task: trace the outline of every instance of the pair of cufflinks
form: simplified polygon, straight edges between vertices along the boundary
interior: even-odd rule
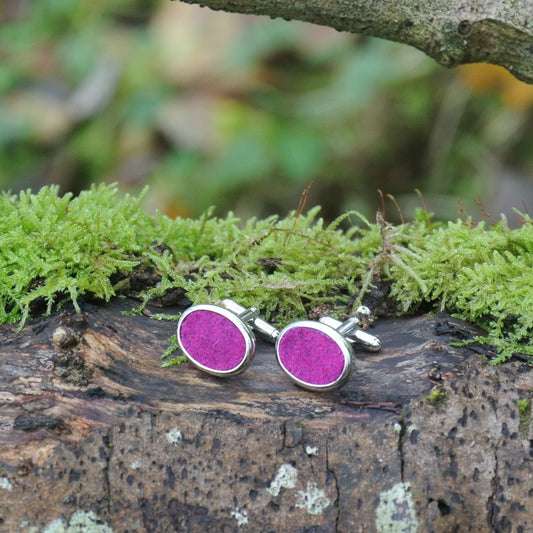
[[[226,377],[238,375],[249,366],[255,353],[255,330],[263,339],[275,344],[276,356],[280,367],[293,382],[304,389],[315,391],[325,391],[334,389],[345,383],[351,372],[355,345],[374,352],[382,348],[379,339],[358,327],[371,312],[365,307],[359,308],[358,313],[343,323],[331,317],[322,317],[318,321],[304,320],[293,322],[280,331],[258,316],[260,311],[255,307],[247,309],[231,300],[225,299],[219,305],[203,304],[192,306],[183,313],[179,320],[177,328],[177,340],[180,348],[194,366],[211,375]]]

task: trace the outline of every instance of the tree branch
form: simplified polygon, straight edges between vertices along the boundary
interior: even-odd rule
[[[182,0],[187,3],[192,3],[218,10],[300,20],[333,27],[338,30],[374,36],[411,45],[419,49],[446,67],[453,67],[464,63],[487,62],[503,66],[520,79],[528,83],[533,83],[533,0],[476,0],[469,2],[457,0],[244,0]]]

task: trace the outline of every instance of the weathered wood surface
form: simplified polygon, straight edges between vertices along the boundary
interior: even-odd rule
[[[252,366],[242,375],[225,381],[206,376],[186,364],[170,369],[160,368],[160,357],[176,324],[120,314],[133,303],[119,300],[104,307],[86,305],[82,316],[67,312],[33,322],[17,335],[14,327],[0,327],[0,531],[80,531],[79,523],[100,532],[214,531],[383,531],[533,531],[533,434],[530,409],[519,409],[518,401],[532,399],[533,369],[517,361],[493,369],[469,349],[450,346],[451,341],[475,333],[472,327],[445,316],[378,320],[373,332],[381,337],[384,348],[380,354],[358,354],[351,380],[340,390],[321,395],[295,388],[276,366],[273,347],[260,343]],[[431,405],[426,396],[437,385],[447,394],[440,406]]]

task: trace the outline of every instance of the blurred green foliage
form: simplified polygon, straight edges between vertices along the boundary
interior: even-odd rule
[[[0,8],[0,188],[16,190],[57,182],[63,191],[78,192],[94,182],[117,181],[122,189],[134,192],[151,183],[149,204],[171,215],[197,215],[213,204],[220,214],[232,209],[245,218],[289,211],[297,205],[302,190],[313,181],[309,202],[322,204],[326,220],[355,207],[370,216],[379,205],[378,188],[397,197],[408,212],[417,187],[423,191],[432,209],[447,217],[455,217],[459,195],[469,210],[476,196],[489,206],[509,170],[530,184],[533,173],[533,132],[531,87],[511,85],[482,73],[472,76],[444,70],[416,50],[377,39],[363,38],[308,24],[215,12],[175,2],[148,0],[85,3],[72,0],[7,0]],[[527,193],[519,196],[527,204]]]

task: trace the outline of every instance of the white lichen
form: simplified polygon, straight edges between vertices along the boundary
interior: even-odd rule
[[[9,490],[10,492],[13,488],[13,486],[10,481],[7,477],[0,477],[0,489]]]
[[[316,447],[306,446],[305,450],[307,455],[312,456],[316,455],[318,452],[318,447]]]
[[[244,526],[248,524],[248,518],[246,510],[242,510],[237,507],[235,509],[231,511],[231,514],[233,518],[235,518],[238,527],[240,527]]]
[[[376,509],[376,529],[378,533],[416,533],[418,529],[418,522],[411,494],[411,487],[410,483],[397,483],[392,488],[381,493],[378,505]]]
[[[113,533],[112,528],[98,518],[94,512],[90,512],[78,511],[71,516],[68,524],[62,519],[56,519],[49,523],[43,531],[43,533]]]
[[[47,527],[44,529],[43,533],[66,533],[66,526],[62,519],[56,519],[49,523]]]
[[[297,479],[297,470],[292,465],[285,463],[280,466],[277,475],[266,490],[269,493],[273,496],[278,496],[282,488],[295,488]]]
[[[136,470],[140,468],[140,463],[138,461],[134,461],[130,464],[130,468],[134,470]]]
[[[172,445],[176,445],[175,446],[179,445],[182,441],[183,439],[183,433],[176,428],[174,428],[169,430],[165,433],[166,440]]]
[[[296,507],[305,509],[309,514],[316,515],[321,515],[330,504],[330,502],[323,491],[313,482],[307,482],[307,491],[298,491],[299,501],[296,502]]]

